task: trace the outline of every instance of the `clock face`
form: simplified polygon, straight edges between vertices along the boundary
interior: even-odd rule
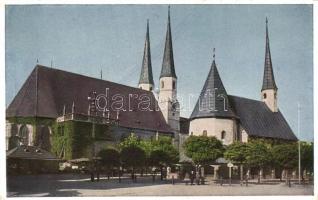
[[[174,101],[170,104],[173,104],[171,105],[172,107],[172,111],[176,112],[175,111],[177,110],[178,106],[178,101]]]

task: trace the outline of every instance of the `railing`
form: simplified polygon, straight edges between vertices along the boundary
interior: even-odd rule
[[[84,114],[78,113],[70,113],[66,114],[57,118],[56,122],[72,121],[89,122],[99,124],[111,124],[118,125],[119,120],[109,118],[105,117],[97,116],[89,116]]]

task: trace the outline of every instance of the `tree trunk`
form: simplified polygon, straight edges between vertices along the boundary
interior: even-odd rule
[[[285,169],[285,176],[286,184],[288,184],[288,179],[289,177],[288,173],[288,169]]]
[[[240,167],[240,178],[242,184],[243,178],[243,164],[241,164]]]
[[[132,167],[132,176],[131,177],[134,183],[134,178],[135,172],[134,171],[134,167]]]
[[[160,167],[161,178],[161,182],[163,179],[163,167]]]
[[[259,169],[258,173],[259,171],[258,178],[258,183],[260,183],[261,177],[261,169]]]

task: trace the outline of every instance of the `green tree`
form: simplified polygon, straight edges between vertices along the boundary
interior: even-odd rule
[[[152,143],[152,150],[150,155],[150,159],[149,159],[152,166],[155,166],[160,168],[161,176],[161,181],[163,178],[163,167],[176,163],[179,161],[179,152],[174,146],[170,137],[169,137],[162,136],[157,139],[159,140],[153,140]]]
[[[246,163],[247,145],[246,143],[239,142],[235,142],[227,146],[225,153],[224,151],[224,157],[228,160],[232,161],[232,162],[240,164],[240,176],[241,182],[243,179],[243,164]]]
[[[191,136],[184,142],[183,146],[185,151],[186,156],[187,156],[192,159],[195,165],[201,165],[208,164],[223,156],[224,148],[221,141],[219,141],[216,137],[198,136]]]
[[[260,171],[265,167],[270,164],[272,160],[272,156],[271,145],[267,143],[264,140],[260,139],[256,139],[258,140],[253,140],[248,143],[247,142],[246,160],[246,164],[251,167],[255,167],[259,170],[259,174],[260,176]],[[259,176],[258,182],[260,182],[260,178]]]
[[[116,149],[110,148],[106,149],[104,149],[99,152],[98,155],[101,159],[101,164],[106,167],[107,170],[108,180],[109,178],[110,169],[113,173],[113,168],[115,167],[119,167],[120,165],[120,156],[119,152]]]
[[[314,151],[313,143],[311,142],[301,142],[301,165],[302,171],[305,170],[308,172],[313,173],[313,163],[314,155],[313,151]],[[302,174],[303,176],[303,173]]]
[[[284,169],[285,169],[287,176],[288,174],[288,170],[294,169],[297,168],[298,164],[298,148],[297,143],[284,143],[282,144],[274,145],[272,150],[274,162],[276,163],[276,165]]]
[[[132,145],[132,146],[123,147],[120,153],[120,157],[123,164],[125,168],[131,168],[132,172],[132,177],[134,177],[136,169],[144,166],[146,158],[146,156],[145,151],[141,148],[137,146]]]
[[[168,165],[176,163],[179,161],[179,152],[177,148],[173,145],[171,137],[164,136],[160,136],[157,140],[152,141],[152,151],[160,150],[166,153],[167,154],[165,162],[166,165]]]

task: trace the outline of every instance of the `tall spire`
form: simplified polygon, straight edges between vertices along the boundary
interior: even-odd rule
[[[165,45],[164,54],[161,72],[160,78],[163,77],[172,77],[177,78],[175,71],[174,64],[173,51],[172,40],[171,31],[170,12],[170,5],[168,8],[168,19],[166,36]]]
[[[270,50],[269,40],[268,27],[268,20],[266,16],[266,47],[265,58],[264,71],[263,82],[262,91],[268,89],[273,89],[277,90],[277,87],[275,82],[273,70],[272,65],[271,55]]]
[[[149,20],[147,20],[147,25],[146,38],[144,46],[144,52],[142,66],[139,82],[139,84],[154,84],[152,71],[151,56],[150,46],[149,31]]]

